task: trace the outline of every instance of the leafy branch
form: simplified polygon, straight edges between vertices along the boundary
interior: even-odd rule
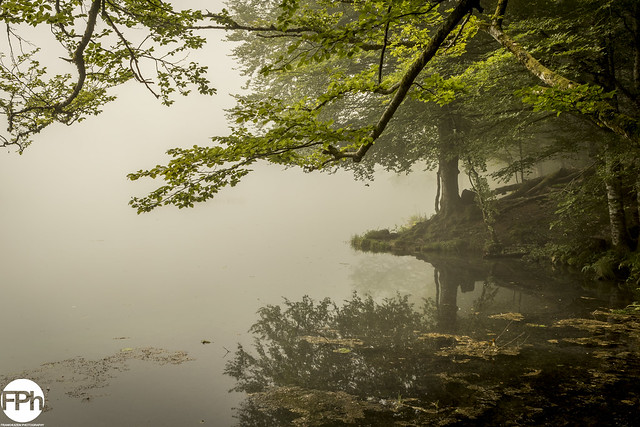
[[[303,100],[292,105],[276,99],[268,100],[239,99],[240,104],[231,113],[240,127],[233,129],[231,136],[212,138],[218,145],[210,148],[196,147],[186,150],[172,150],[168,152],[173,158],[167,165],[139,171],[128,176],[133,180],[160,177],[167,183],[145,197],[131,199],[130,204],[140,213],[149,211],[159,206],[171,204],[181,208],[209,199],[225,186],[235,186],[250,170],[250,165],[259,160],[301,167],[307,170],[323,169],[339,163],[346,159],[359,162],[382,134],[411,89],[417,78],[469,12],[478,5],[476,0],[461,0],[440,22],[425,47],[404,70],[397,83],[383,88],[376,80],[374,67],[341,82],[337,81],[330,84],[327,91],[315,100]],[[392,95],[375,124],[358,127],[335,127],[331,121],[321,119],[320,115],[326,106],[346,94],[355,92],[370,93],[388,93]],[[216,17],[223,28],[232,29],[244,28],[226,15]],[[321,42],[323,46],[334,44],[336,34],[346,35],[344,29],[337,29]],[[260,28],[275,31],[302,27],[278,27],[274,26],[251,27],[249,31],[256,31]],[[289,51],[288,61],[300,54],[295,44]],[[346,28],[355,28],[363,23],[357,22]]]
[[[168,105],[172,102],[169,95],[176,90],[185,95],[189,93],[188,86],[195,85],[200,93],[211,94],[215,93],[206,76],[207,68],[194,63],[185,64],[178,56],[189,50],[201,48],[206,40],[189,29],[197,21],[203,19],[200,11],[175,11],[170,4],[161,1],[139,0],[93,0],[86,11],[82,2],[75,0],[16,0],[0,3],[0,19],[6,24],[10,54],[0,56],[0,113],[6,115],[8,135],[0,137],[0,146],[15,146],[20,153],[31,143],[32,137],[54,123],[69,125],[101,112],[102,106],[116,98],[108,92],[113,88],[133,79],[145,85],[149,91]],[[27,24],[37,28],[49,27],[57,42],[68,51],[68,57],[61,59],[75,66],[75,76],[68,74],[52,75],[40,61],[40,50],[29,46],[20,33],[18,24]],[[126,31],[143,27],[148,34],[139,46],[135,47]],[[20,55],[14,52],[13,43],[20,45]],[[154,76],[150,78],[144,77],[144,67]],[[151,63],[152,67],[143,66],[142,59]]]

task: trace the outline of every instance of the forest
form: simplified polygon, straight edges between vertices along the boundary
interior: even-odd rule
[[[640,5],[635,0],[446,0],[229,0],[223,9],[178,9],[180,3],[155,0],[7,0],[0,2],[0,16],[7,28],[0,68],[0,107],[6,127],[0,145],[21,153],[52,124],[71,125],[101,112],[105,104],[116,101],[117,88],[132,81],[142,85],[162,104],[172,105],[176,95],[215,94],[215,77],[207,74],[207,66],[188,60],[190,51],[216,49],[207,43],[207,33],[225,32],[248,88],[228,113],[230,134],[213,136],[210,145],[169,150],[167,163],[128,174],[131,180],[150,178],[160,181],[158,188],[129,202],[141,214],[169,204],[184,209],[210,199],[224,188],[236,186],[259,161],[299,168],[309,172],[332,172],[341,167],[353,171],[355,179],[370,179],[377,167],[404,174],[424,168],[438,172],[435,224],[461,228],[473,217],[482,220],[482,254],[489,256],[508,255],[504,241],[505,205],[531,202],[544,209],[542,227],[553,232],[529,241],[525,229],[512,244],[537,261],[573,266],[597,278],[614,279],[634,290],[640,285],[640,175],[640,128]],[[537,172],[550,161],[566,166],[541,179]],[[33,30],[46,29],[42,45],[28,42]],[[472,191],[470,199],[461,192],[460,182],[469,180]],[[476,214],[469,214],[469,199]],[[511,222],[536,220],[536,216]]]

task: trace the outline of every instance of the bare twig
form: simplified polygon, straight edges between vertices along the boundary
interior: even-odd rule
[[[380,56],[379,64],[378,77],[378,85],[380,85],[382,81],[383,72],[384,58],[388,42],[388,38],[391,20],[390,20],[389,16],[392,10],[392,4],[388,6],[387,15],[387,22],[385,26],[384,38]]]

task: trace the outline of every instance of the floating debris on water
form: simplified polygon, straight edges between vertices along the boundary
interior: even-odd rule
[[[493,319],[497,319],[513,321],[520,321],[524,320],[524,316],[520,313],[516,313],[508,312],[510,313],[505,313],[489,315],[488,318]]]

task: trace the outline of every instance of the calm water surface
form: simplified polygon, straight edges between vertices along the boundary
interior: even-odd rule
[[[640,391],[640,315],[611,313],[602,297],[619,298],[614,293],[590,292],[565,277],[545,277],[521,264],[434,258],[436,297],[417,306],[401,295],[379,301],[354,294],[348,301],[302,299],[260,309],[259,318],[252,328],[256,341],[249,347],[240,347],[227,366],[227,373],[237,380],[236,390],[250,393],[237,411],[241,426],[327,425],[547,425],[599,425],[637,426]]]
[[[78,426],[289,425],[300,415],[295,406],[318,407],[321,415],[307,414],[309,425],[356,423],[385,425],[398,421],[432,424],[434,418],[454,423],[477,415],[467,408],[497,407],[502,400],[495,382],[486,382],[486,362],[499,371],[519,360],[518,375],[537,375],[543,370],[522,355],[534,344],[544,343],[546,353],[577,336],[570,327],[558,328],[555,323],[568,317],[594,317],[589,313],[618,303],[618,296],[571,277],[549,275],[516,264],[433,258],[428,262],[409,257],[354,252],[347,243],[350,233],[383,223],[402,223],[405,213],[415,209],[416,182],[383,174],[366,190],[347,175],[325,177],[264,168],[261,178],[203,208],[179,213],[164,211],[140,217],[116,210],[95,220],[89,212],[65,211],[71,218],[56,217],[58,226],[47,220],[55,207],[35,213],[32,230],[5,230],[3,268],[2,349],[0,353],[0,375],[7,381],[17,377],[31,377],[47,390],[49,409],[36,420],[48,426]],[[330,298],[344,318],[337,324],[335,313],[313,311],[323,298]],[[248,329],[256,323],[272,323],[287,339]],[[307,295],[313,303],[287,321],[287,305],[298,307]],[[577,343],[569,354],[580,362],[593,350]],[[257,343],[274,351],[261,361],[253,347]],[[309,396],[309,390],[318,394],[313,401],[294,401],[298,396]],[[469,386],[488,397],[481,401],[469,394]],[[630,408],[637,403],[637,393],[624,398]],[[240,363],[243,355],[252,355],[253,365]],[[246,391],[260,393],[257,400],[247,399]],[[348,409],[334,406],[354,398]],[[367,301],[367,295],[377,308],[352,301]],[[457,419],[451,407],[465,408]],[[270,359],[281,353],[278,366]],[[379,204],[381,196],[394,203]],[[281,392],[294,402],[282,401]],[[283,311],[268,311],[279,304]],[[552,366],[568,362],[551,360]],[[541,408],[529,405],[534,414]],[[459,366],[472,370],[463,374]]]
[[[80,163],[62,159],[65,153],[84,149],[80,143],[34,146],[30,154],[2,157],[2,179],[16,184],[2,187],[0,254],[1,287],[0,374],[6,381],[22,375],[32,377],[49,390],[49,409],[36,420],[49,426],[178,425],[232,425],[233,410],[244,399],[241,393],[229,393],[235,381],[222,373],[238,342],[252,342],[248,329],[255,321],[259,307],[301,297],[347,299],[353,291],[367,289],[370,274],[377,276],[373,293],[382,296],[399,291],[425,297],[432,293],[427,284],[433,274],[430,266],[418,260],[352,252],[347,242],[353,234],[370,228],[399,225],[431,204],[428,174],[409,178],[383,174],[367,187],[347,174],[320,175],[264,166],[238,188],[195,210],[164,210],[138,217],[126,204],[129,195],[145,190],[123,179],[125,173],[139,166],[122,158],[125,142],[114,145],[94,145]],[[104,138],[116,140],[115,129],[104,129]],[[178,352],[187,352],[189,360],[185,362]],[[0,412],[0,422],[9,421]]]

